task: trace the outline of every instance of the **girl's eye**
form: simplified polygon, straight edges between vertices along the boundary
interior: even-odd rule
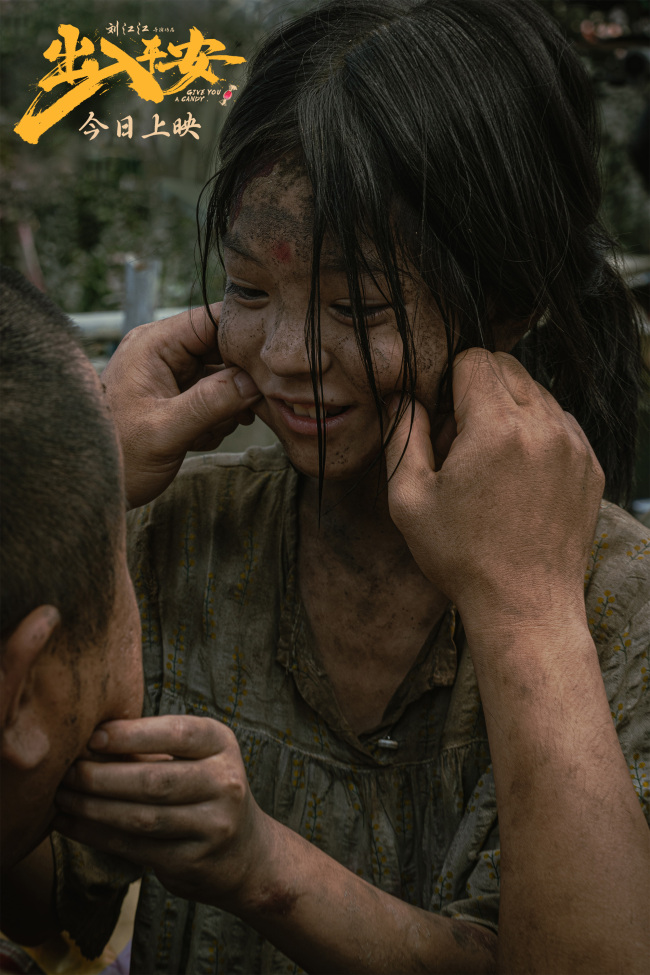
[[[364,309],[363,318],[366,324],[370,325],[376,323],[379,318],[384,319],[392,307],[387,304],[376,306],[369,306]],[[336,311],[337,315],[352,323],[352,309],[350,305],[335,304],[331,307]]]
[[[232,295],[246,301],[255,301],[269,297],[265,291],[243,287],[231,281],[228,281],[225,288],[225,294]]]

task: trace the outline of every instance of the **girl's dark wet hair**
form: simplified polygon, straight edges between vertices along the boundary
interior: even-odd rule
[[[403,346],[402,399],[414,393],[417,377],[412,330],[405,311],[400,269],[412,267],[433,294],[445,322],[449,359],[471,345],[495,349],[495,327],[505,322],[514,331],[529,332],[515,350],[526,366],[581,423],[606,473],[608,498],[625,499],[631,484],[641,366],[638,319],[625,285],[608,258],[612,242],[598,220],[600,188],[597,170],[598,129],[590,82],[561,32],[533,0],[334,0],[280,28],[267,39],[249,65],[249,79],[227,118],[220,140],[220,167],[212,180],[202,252],[204,292],[209,255],[215,242],[218,249],[245,183],[271,161],[293,156],[311,181],[314,199],[314,232],[311,299],[306,320],[306,340],[317,404],[322,399],[318,268],[325,231],[338,242],[346,266],[357,341],[381,420],[381,404],[373,373],[360,278],[369,243],[383,268],[385,297],[393,307]],[[447,369],[440,388],[439,407],[447,410],[451,401],[451,370]],[[319,437],[321,476],[326,443]]]

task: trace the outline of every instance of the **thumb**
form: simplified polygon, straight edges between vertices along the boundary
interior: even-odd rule
[[[169,416],[167,431],[169,438],[185,445],[210,432],[214,427],[231,419],[251,406],[261,395],[251,377],[245,372],[237,367],[231,367],[204,377],[184,392],[166,401]]]
[[[415,467],[422,467],[427,473],[434,470],[434,456],[431,442],[429,418],[423,406],[417,400],[407,400],[402,416],[398,415],[400,398],[396,393],[386,406],[389,416],[394,417],[396,422],[389,441],[385,444],[385,455],[389,480],[402,477],[406,471]]]
[[[431,495],[435,485],[434,455],[430,437],[430,423],[424,407],[416,401],[411,401],[397,422],[392,435],[385,448],[388,482],[388,499],[391,516],[397,525],[414,514],[422,502],[430,503]],[[397,416],[399,397],[395,396],[388,406],[388,413]]]

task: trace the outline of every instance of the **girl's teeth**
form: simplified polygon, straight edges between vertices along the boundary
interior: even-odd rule
[[[316,420],[317,416],[316,407],[306,407],[299,404],[289,404],[291,405],[295,415],[309,417]]]
[[[293,404],[287,403],[286,405],[292,409],[295,415],[317,419],[317,414],[316,407],[309,407],[294,403]],[[346,407],[333,407],[325,411],[325,416],[336,416],[345,411]]]

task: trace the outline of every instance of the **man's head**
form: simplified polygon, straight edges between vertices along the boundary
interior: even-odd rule
[[[17,274],[4,268],[0,281],[0,605],[1,759],[2,777],[2,866],[18,860],[44,836],[52,819],[54,794],[69,765],[80,755],[97,723],[110,718],[139,716],[142,696],[139,624],[132,586],[126,569],[124,504],[119,449],[98,378],[78,345],[73,326],[61,311]]]

